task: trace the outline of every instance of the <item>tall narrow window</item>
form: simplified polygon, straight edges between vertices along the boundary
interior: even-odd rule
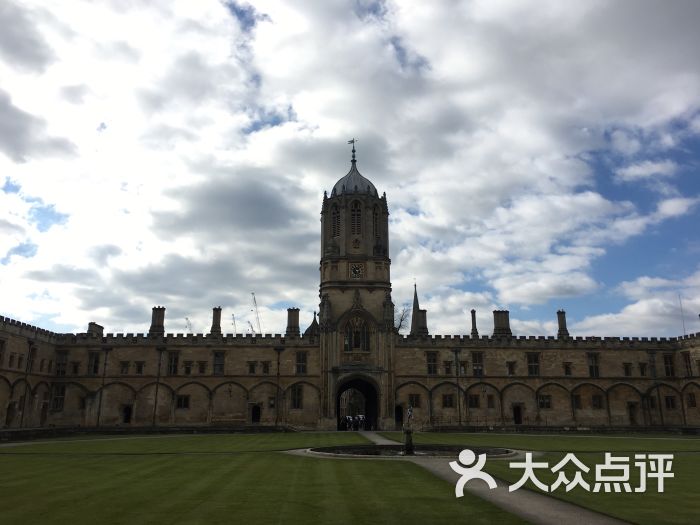
[[[346,326],[345,335],[345,351],[351,352],[356,351],[361,351],[365,352],[370,351],[369,329],[366,322],[359,317],[355,317],[350,320]]]
[[[66,389],[65,385],[54,385],[52,392],[51,409],[54,411],[62,411],[64,406],[64,402]]]
[[[87,371],[88,375],[99,375],[100,361],[100,354],[97,352],[90,352],[89,354],[88,367]]]
[[[668,377],[675,377],[673,354],[664,354],[663,358],[665,375]]]
[[[599,377],[599,355],[596,353],[589,353],[587,356],[588,360],[589,372],[589,377]]]
[[[178,362],[179,356],[178,352],[168,352],[168,375],[178,375]]]
[[[291,387],[291,409],[303,409],[303,385],[299,384],[296,384]]]
[[[434,375],[438,373],[437,352],[426,352],[427,366],[427,375]]]
[[[539,376],[540,372],[539,365],[539,353],[527,353],[528,373],[529,376]]]
[[[482,377],[484,374],[483,356],[483,352],[472,352],[472,359],[473,377]]]
[[[682,353],[685,369],[685,373],[687,377],[691,377],[692,375],[692,371],[691,360],[689,352],[684,352]]]
[[[351,207],[351,235],[361,235],[361,224],[362,220],[361,205],[359,201],[354,201]]]
[[[340,233],[340,214],[337,206],[333,205],[331,212],[331,237],[339,237]]]
[[[224,358],[225,360],[224,352],[214,352],[213,369],[213,375],[224,375]],[[200,362],[200,373],[202,373],[202,366]],[[207,367],[205,362],[204,369]]]
[[[298,351],[296,354],[296,375],[305,375],[307,372],[307,355],[308,355],[306,351]]]
[[[373,210],[373,231],[375,238],[379,238],[380,236],[379,225],[379,211],[377,206],[375,206]]]

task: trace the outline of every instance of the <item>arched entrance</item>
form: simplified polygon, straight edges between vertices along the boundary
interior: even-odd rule
[[[261,408],[259,404],[256,404],[251,407],[251,423],[255,424],[260,423],[261,417]]]
[[[341,383],[336,394],[336,406],[337,426],[338,430],[345,430],[346,428],[344,421],[345,416],[364,416],[365,423],[364,427],[368,430],[376,430],[378,418],[378,395],[377,390],[371,381],[361,378],[353,378]]]

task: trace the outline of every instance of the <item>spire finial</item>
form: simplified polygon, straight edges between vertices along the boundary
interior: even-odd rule
[[[348,141],[348,144],[352,144],[352,157],[351,162],[354,163],[356,162],[355,152],[356,154],[355,144],[358,140],[354,138]]]

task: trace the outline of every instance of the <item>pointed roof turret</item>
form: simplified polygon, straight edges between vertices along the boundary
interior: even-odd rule
[[[412,313],[410,335],[416,336],[419,335],[428,335],[427,322],[427,310],[423,309],[420,309],[417,293],[417,286],[414,282],[414,295]]]
[[[315,310],[314,313],[314,317],[312,322],[307,328],[304,332],[304,337],[313,336],[318,336],[320,333],[320,328],[317,320],[317,316]]]
[[[352,151],[351,166],[350,170],[346,175],[336,182],[331,192],[331,197],[343,194],[369,194],[378,197],[378,193],[373,183],[366,178],[358,171],[357,166],[355,145],[356,139],[353,139],[347,142],[353,144]]]

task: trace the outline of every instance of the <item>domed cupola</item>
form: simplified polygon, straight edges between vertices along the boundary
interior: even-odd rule
[[[351,167],[350,171],[343,177],[337,181],[332,190],[331,197],[338,196],[344,194],[367,194],[378,197],[378,193],[373,183],[361,174],[358,170],[356,164],[354,140],[353,141]]]

